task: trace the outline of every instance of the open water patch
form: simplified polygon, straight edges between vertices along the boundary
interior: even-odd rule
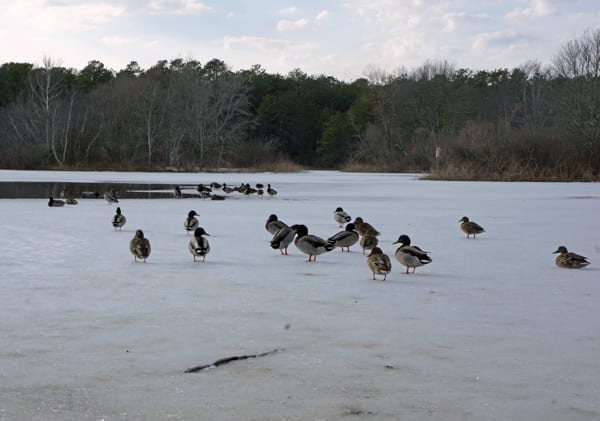
[[[0,182],[0,199],[29,199],[69,197],[77,199],[102,199],[105,192],[113,190],[117,193],[119,198],[163,198],[174,197],[174,185],[170,184],[142,184],[120,183],[81,183],[75,182],[71,183],[65,182]]]

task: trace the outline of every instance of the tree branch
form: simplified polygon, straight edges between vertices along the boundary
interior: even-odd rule
[[[274,349],[269,351],[257,354],[234,356],[224,358],[217,360],[211,364],[201,365],[186,369],[184,372],[187,373],[194,373],[205,369],[217,367],[231,362],[241,360],[254,358],[267,356],[283,350],[284,349]]]

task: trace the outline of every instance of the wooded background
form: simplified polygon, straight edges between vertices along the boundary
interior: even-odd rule
[[[260,65],[234,72],[221,60],[213,59],[204,64],[194,60],[162,60],[144,70],[134,60],[123,69],[115,72],[96,59],[80,70],[60,67],[53,58],[44,57],[41,67],[28,63],[5,63],[0,66],[0,167],[22,169],[92,169],[193,171],[232,168],[265,168],[283,162],[314,168],[377,171],[402,171],[429,172],[432,177],[455,179],[536,180],[597,180],[600,176],[600,29],[587,29],[582,36],[564,43],[547,66],[532,60],[513,69],[480,70],[458,69],[446,60],[428,61],[418,68],[387,72],[373,67],[367,70],[364,77],[348,83],[325,75],[307,75],[298,68],[285,75],[267,73]]]

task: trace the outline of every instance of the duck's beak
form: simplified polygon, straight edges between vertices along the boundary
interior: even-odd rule
[[[559,253],[559,252],[558,248],[556,251],[552,252],[552,254]]]

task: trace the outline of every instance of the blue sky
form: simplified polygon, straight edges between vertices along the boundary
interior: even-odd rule
[[[162,59],[194,59],[204,63],[215,57],[223,60],[235,71],[259,64],[270,73],[286,73],[296,67],[309,74],[324,74],[350,81],[364,76],[374,68],[391,73],[401,67],[411,69],[429,60],[447,60],[456,66],[477,70],[504,67],[512,68],[529,60],[536,60],[547,66],[562,43],[581,35],[585,28],[600,28],[600,0],[407,0],[271,1],[147,0],[0,0],[0,37],[3,41],[0,50],[0,63],[12,61],[40,63],[46,55],[63,66],[81,69],[91,60],[98,60],[117,71],[134,59],[145,69]]]

